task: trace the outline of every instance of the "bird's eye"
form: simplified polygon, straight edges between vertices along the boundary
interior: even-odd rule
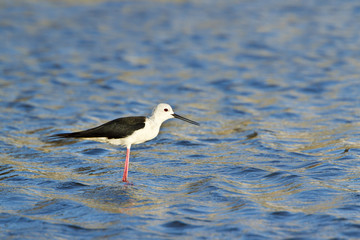
[[[163,110],[166,112],[169,110],[166,108]]]

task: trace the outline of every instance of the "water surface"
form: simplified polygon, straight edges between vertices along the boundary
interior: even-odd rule
[[[355,1],[230,1],[85,1],[5,0],[0,3],[0,239],[298,239],[358,239],[360,235],[360,152],[359,148],[360,64],[360,4]],[[200,128],[178,120],[170,120],[164,124],[160,134],[155,140],[132,147],[129,175],[132,186],[121,183],[125,152],[124,148],[91,141],[74,141],[52,142],[46,137],[52,134],[86,129],[122,116],[150,114],[153,107],[160,102],[171,103],[176,113],[201,123]]]

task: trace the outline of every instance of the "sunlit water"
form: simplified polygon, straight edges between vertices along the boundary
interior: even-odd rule
[[[274,1],[270,0],[248,1],[79,1],[74,5],[73,1],[2,0],[0,4],[0,214],[0,239],[170,239],[355,239],[360,237],[360,23],[360,4],[356,1]],[[201,123],[199,127],[177,120],[166,121],[158,138],[144,144],[133,146],[130,161],[129,179],[133,185],[121,183],[125,152],[124,148],[90,141],[74,141],[52,142],[47,138],[50,134],[87,129],[121,116],[149,114],[158,102],[169,102],[177,113]]]

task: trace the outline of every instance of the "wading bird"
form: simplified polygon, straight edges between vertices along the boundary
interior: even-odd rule
[[[119,145],[125,146],[127,149],[123,177],[122,182],[128,182],[128,174],[130,151],[131,145],[138,144],[148,141],[154,138],[158,135],[162,123],[168,119],[175,118],[185,121],[192,124],[201,125],[196,122],[175,114],[169,104],[161,103],[154,108],[151,116],[147,117],[143,116],[135,116],[118,118],[96,127],[87,130],[69,133],[63,133],[54,135],[51,137],[66,138],[76,138],[87,139]]]

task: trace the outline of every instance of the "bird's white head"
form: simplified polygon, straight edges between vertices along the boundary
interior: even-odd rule
[[[174,118],[180,119],[184,121],[188,122],[192,124],[198,125],[200,124],[196,122],[180,116],[174,113],[171,106],[169,104],[163,103],[161,103],[157,105],[153,110],[151,118],[155,119],[155,121],[163,122],[169,119]]]
[[[171,106],[168,104],[164,103],[160,103],[153,109],[152,116],[153,117],[158,121],[160,121],[162,122],[172,118],[174,118],[175,117],[171,114],[175,114],[174,113]]]

